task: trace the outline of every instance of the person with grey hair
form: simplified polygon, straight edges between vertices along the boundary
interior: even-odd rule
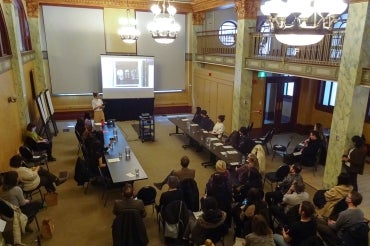
[[[174,201],[179,200],[183,200],[183,194],[182,190],[179,189],[179,185],[180,181],[178,177],[174,176],[169,176],[167,180],[168,187],[169,187],[167,192],[162,193],[160,199],[159,204],[160,205],[156,206],[157,212],[160,212],[164,210],[167,205]]]

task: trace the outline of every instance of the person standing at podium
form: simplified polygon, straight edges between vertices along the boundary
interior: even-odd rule
[[[94,112],[94,123],[100,123],[102,120],[105,121],[105,118],[103,110],[104,108],[105,107],[103,102],[102,99],[99,98],[99,94],[97,92],[93,92],[92,107],[92,108]]]

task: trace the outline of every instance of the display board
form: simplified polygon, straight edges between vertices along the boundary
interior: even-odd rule
[[[45,90],[44,94],[46,98],[46,102],[49,110],[50,115],[54,115],[54,111],[55,112],[53,107],[53,103],[52,103],[50,91],[48,90],[49,89]]]
[[[48,113],[43,104],[42,94],[39,94],[36,98],[37,106],[39,110],[39,113],[40,115],[44,125],[47,125],[48,121]]]

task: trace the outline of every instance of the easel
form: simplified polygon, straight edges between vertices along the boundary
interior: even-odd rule
[[[49,117],[52,123],[54,130],[54,136],[57,136],[58,132],[59,132],[57,126],[54,116],[54,111],[55,113],[53,106],[50,94],[50,92],[47,88],[44,93],[44,99],[45,99],[48,110],[49,114],[50,117]]]
[[[37,105],[39,110],[39,113],[41,117],[42,121],[42,127],[40,131],[40,135],[44,135],[44,132],[46,135],[48,140],[51,141],[52,141],[52,137],[49,126],[49,117],[48,112],[44,106],[43,104],[42,97],[42,93],[40,93],[36,98]]]

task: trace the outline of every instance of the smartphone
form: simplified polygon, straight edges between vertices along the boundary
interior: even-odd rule
[[[245,198],[242,203],[243,205],[247,205],[247,199]]]

